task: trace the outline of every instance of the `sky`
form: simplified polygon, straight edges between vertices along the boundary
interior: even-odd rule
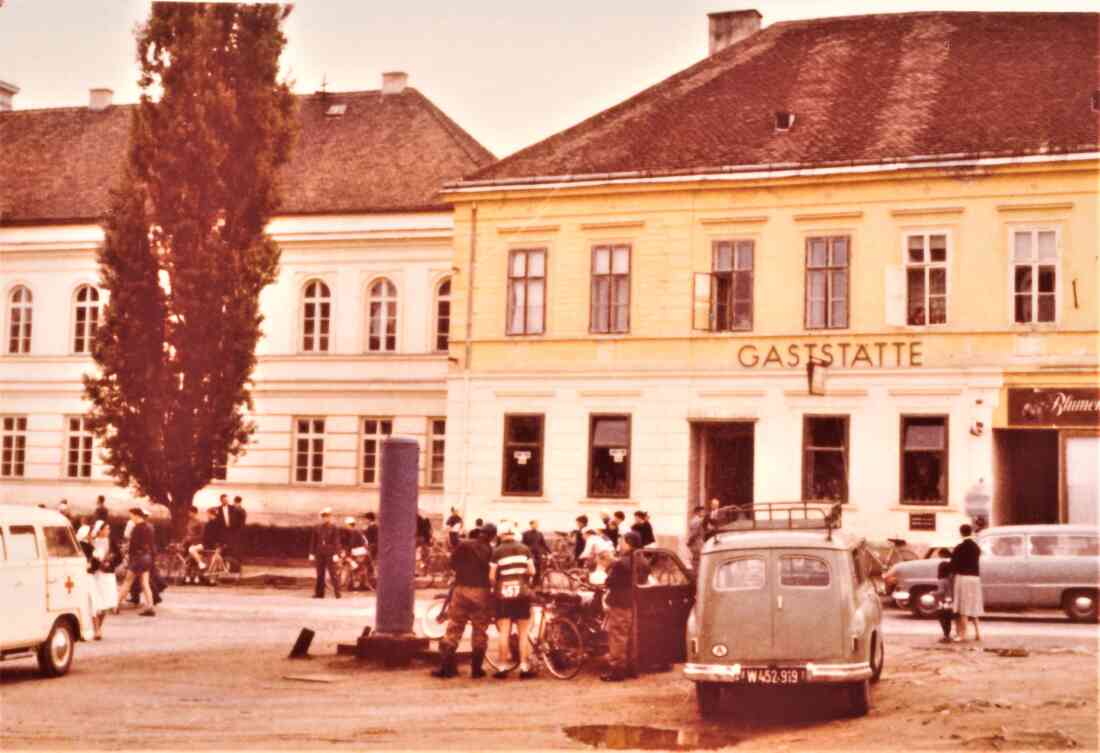
[[[297,93],[311,93],[325,84],[328,91],[378,89],[384,71],[405,71],[413,85],[499,158],[572,125],[701,60],[707,53],[707,13],[748,8],[762,12],[764,25],[791,19],[922,10],[1047,11],[1096,11],[1095,0],[1048,0],[1040,7],[1017,0],[819,0],[559,0],[553,3],[510,0],[402,0],[384,3],[370,0],[306,0],[297,2],[285,28],[289,43],[283,55],[284,71]],[[115,103],[133,103],[138,97],[134,28],[149,14],[149,0],[0,0],[0,80],[21,87],[14,102],[15,109],[86,105],[90,88],[113,88]]]

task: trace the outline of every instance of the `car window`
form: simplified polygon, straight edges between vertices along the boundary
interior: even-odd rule
[[[766,568],[764,559],[760,557],[744,557],[721,563],[715,572],[714,585],[715,590],[753,590],[762,589],[766,582]]]
[[[9,530],[10,536],[8,543],[8,549],[9,561],[31,561],[39,559],[38,546],[34,526],[12,526]]]
[[[639,550],[649,569],[647,581],[640,585],[687,585],[692,581],[679,565],[676,559],[669,553],[658,550],[644,550]]]
[[[1024,553],[1024,537],[1020,535],[1005,535],[1001,536],[992,536],[985,539],[981,544],[983,555],[994,557],[1022,557]]]
[[[780,583],[784,586],[815,587],[824,587],[829,585],[830,581],[828,564],[823,560],[815,557],[800,555],[782,555],[780,559]]]
[[[43,529],[48,557],[68,557],[81,556],[82,554],[73,537],[72,531],[69,526],[48,526]]]
[[[1085,556],[1098,556],[1097,537],[1082,535],[1074,535],[1062,534],[1060,535],[1033,535],[1029,537],[1031,555],[1040,557],[1049,556],[1064,557]]]

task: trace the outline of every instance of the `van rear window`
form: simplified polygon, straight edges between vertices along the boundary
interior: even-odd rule
[[[44,528],[44,533],[48,557],[66,557],[83,556],[76,543],[70,527],[66,526],[51,526]]]
[[[34,526],[12,526],[9,530],[8,549],[8,560],[13,562],[26,561],[31,561],[39,559],[39,552]]]
[[[814,557],[795,555],[785,555],[780,557],[780,583],[784,586],[815,587],[825,587],[829,585],[830,581],[828,566],[825,561]]]
[[[764,559],[760,557],[745,557],[724,562],[719,566],[715,574],[714,584],[715,590],[751,590],[762,589],[766,582],[766,568]]]

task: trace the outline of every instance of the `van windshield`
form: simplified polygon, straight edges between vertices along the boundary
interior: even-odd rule
[[[50,526],[44,528],[47,551],[47,556],[55,558],[81,556],[81,552],[77,546],[73,537],[71,529],[67,526]]]

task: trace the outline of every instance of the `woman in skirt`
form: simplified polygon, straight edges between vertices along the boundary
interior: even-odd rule
[[[955,640],[965,640],[967,619],[974,625],[975,641],[981,641],[979,619],[984,613],[984,608],[980,575],[980,562],[981,551],[973,536],[973,531],[970,525],[964,524],[959,528],[963,539],[955,548],[951,557],[951,570],[954,575],[954,604],[957,634]]]
[[[115,611],[118,606],[118,585],[114,570],[119,557],[117,548],[112,546],[109,524],[101,520],[96,520],[92,526],[89,538],[92,548],[91,566],[90,571],[93,577],[92,602],[95,615],[93,621],[96,641],[102,639],[102,625],[108,611]]]

